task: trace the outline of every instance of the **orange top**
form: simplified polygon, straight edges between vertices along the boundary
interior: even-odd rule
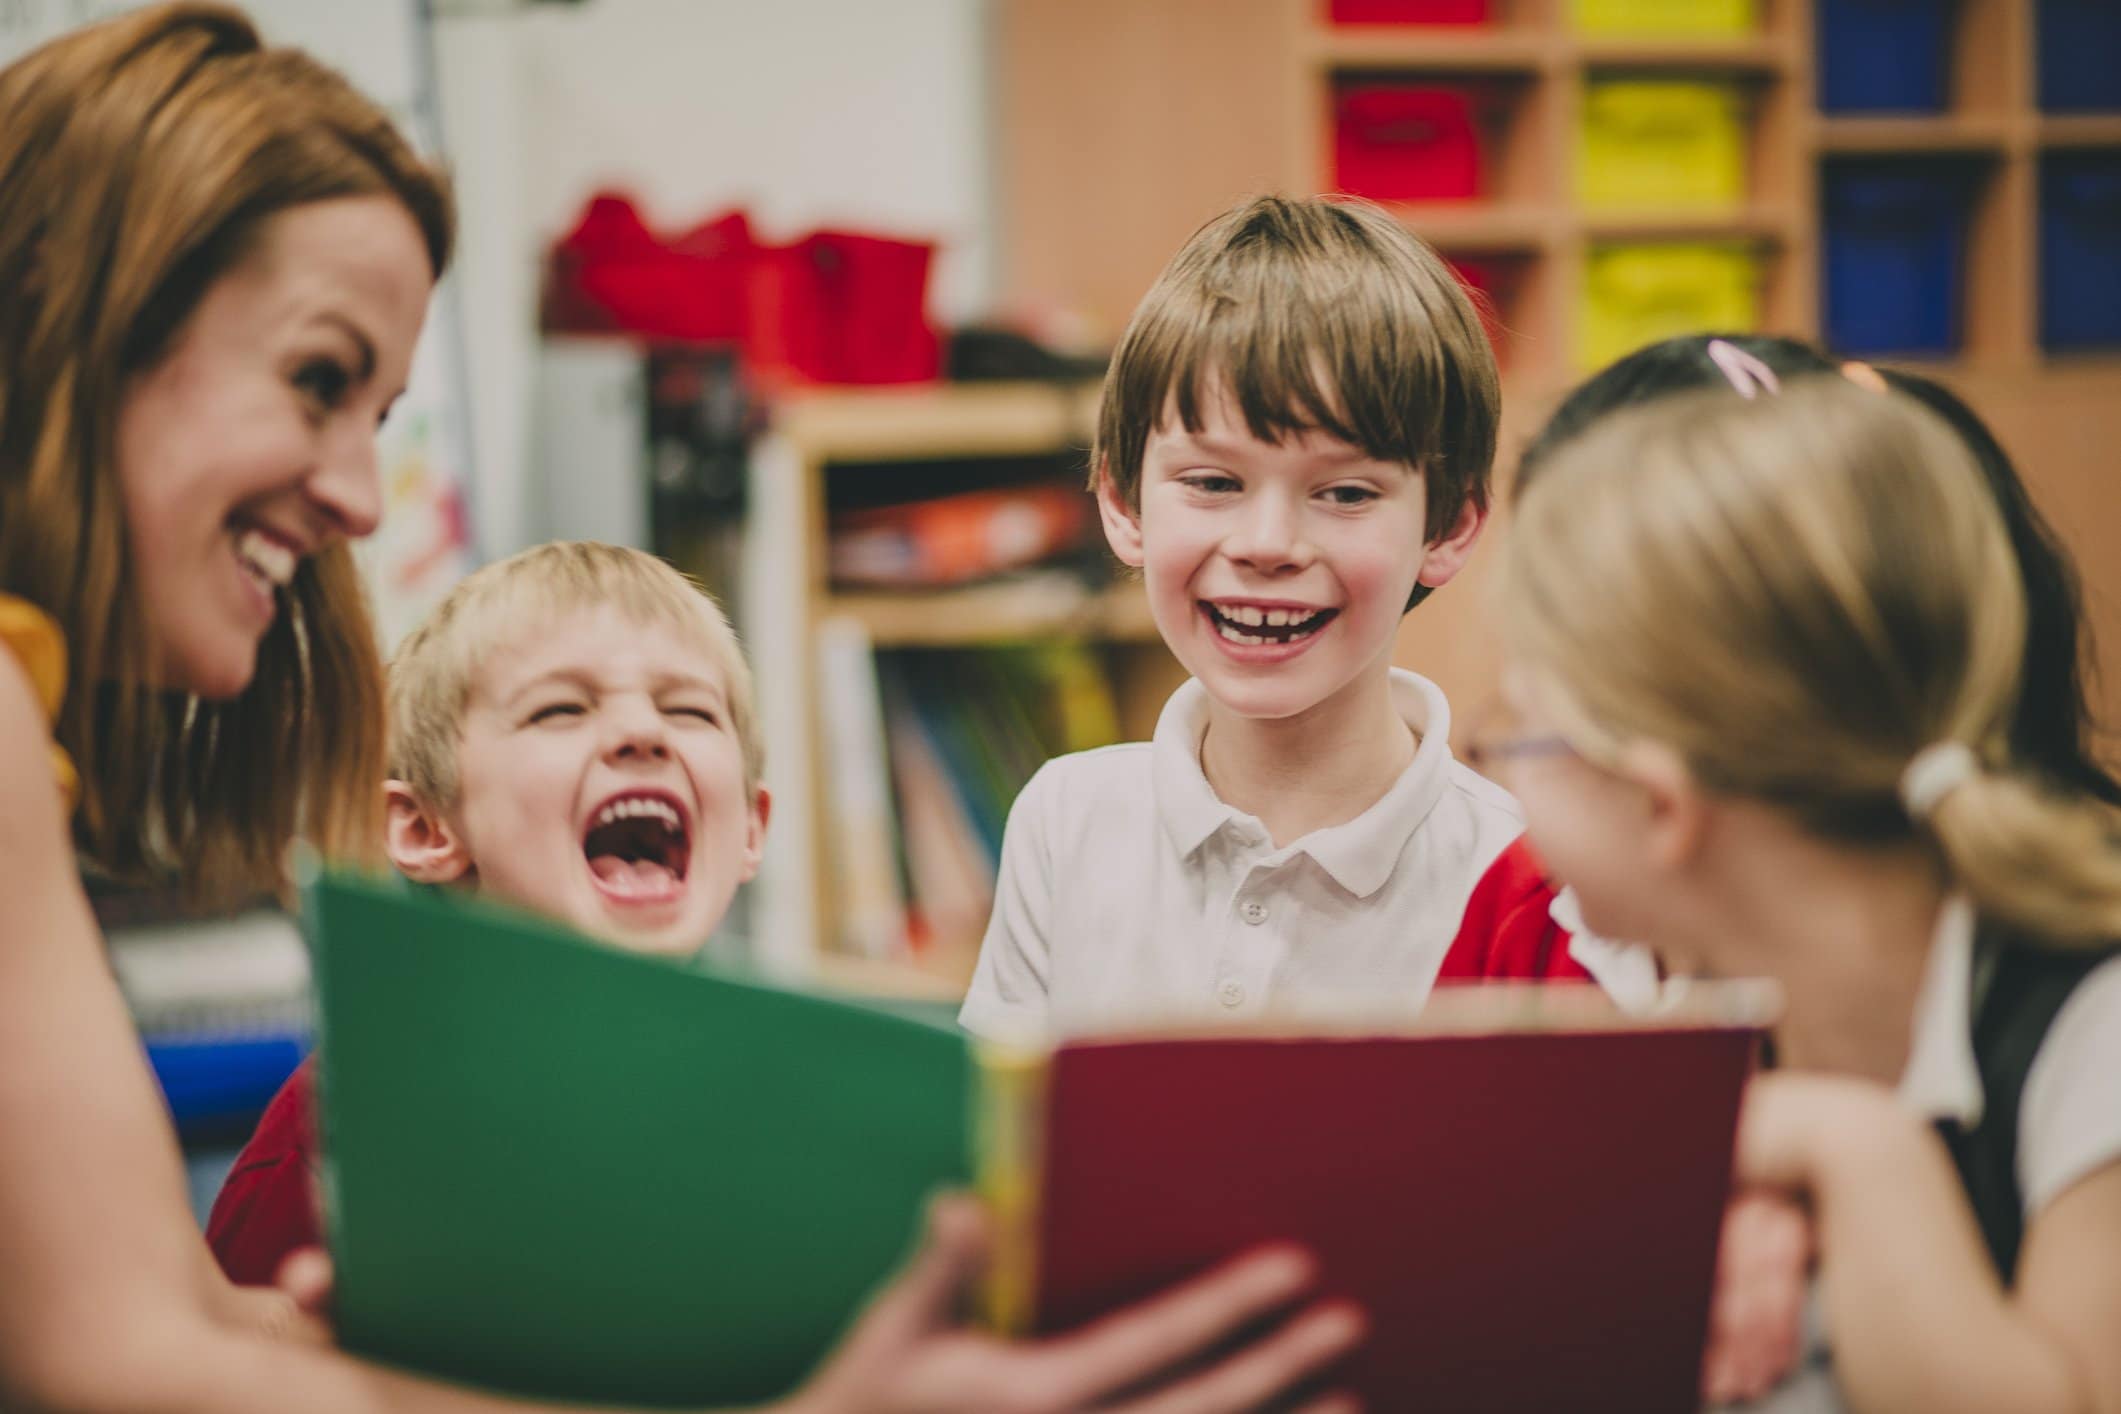
[[[55,716],[64,697],[66,669],[65,640],[60,628],[42,610],[25,600],[0,593],[0,644],[22,664],[49,720]],[[69,810],[74,802],[78,775],[65,752],[55,743],[51,747],[55,777]]]

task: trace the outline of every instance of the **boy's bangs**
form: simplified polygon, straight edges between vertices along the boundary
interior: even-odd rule
[[[1270,318],[1261,301],[1224,302],[1208,317],[1204,338],[1177,340],[1160,387],[1145,388],[1158,421],[1172,409],[1188,433],[1201,432],[1206,408],[1220,392],[1233,398],[1251,435],[1274,445],[1316,431],[1355,447],[1372,459],[1420,470],[1425,448],[1438,447],[1448,395],[1433,363],[1405,344],[1384,321],[1363,317],[1362,311],[1322,307],[1307,300]]]

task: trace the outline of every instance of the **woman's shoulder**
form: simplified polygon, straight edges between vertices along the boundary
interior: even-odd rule
[[[64,697],[66,680],[66,653],[64,636],[55,621],[39,607],[16,596],[0,593],[0,649],[21,666],[49,730]],[[56,744],[51,749],[53,768],[64,796],[71,804],[76,783],[72,764]]]

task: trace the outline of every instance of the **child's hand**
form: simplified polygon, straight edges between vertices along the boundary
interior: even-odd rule
[[[228,1312],[237,1325],[276,1340],[327,1348],[335,1342],[329,1313],[334,1274],[329,1256],[320,1248],[303,1248],[289,1255],[283,1262],[272,1287],[225,1287]]]
[[[1790,1373],[1801,1355],[1802,1316],[1814,1243],[1811,1222],[1805,1210],[1786,1197],[1757,1190],[1736,1196],[1727,1209],[1722,1231],[1702,1380],[1702,1397],[1708,1405],[1759,1398]]]
[[[332,1336],[332,1306],[335,1289],[335,1269],[329,1254],[322,1247],[303,1247],[292,1252],[282,1261],[274,1279],[274,1287],[287,1297],[301,1316],[322,1329],[327,1344]]]
[[[1742,1190],[1761,1187],[1801,1194],[1818,1184],[1821,1168],[1883,1134],[1907,1127],[1912,1121],[1884,1086],[1851,1077],[1795,1072],[1776,1072],[1754,1076],[1747,1086],[1740,1117],[1734,1184]]]
[[[1118,1414],[1213,1414],[1258,1408],[1347,1352],[1364,1333],[1361,1316],[1345,1306],[1318,1306],[1293,1317],[1276,1331],[1175,1384],[1125,1397],[1299,1298],[1313,1279],[1308,1262],[1293,1253],[1249,1257],[1065,1337],[1013,1343],[964,1328],[956,1316],[966,1289],[986,1261],[986,1220],[974,1202],[957,1197],[934,1204],[925,1245],[903,1272],[875,1299],[822,1371],[785,1406],[784,1414],[1052,1414],[1094,1408]],[[1305,1406],[1301,1414],[1337,1414],[1357,1408],[1350,1400],[1327,1398]]]

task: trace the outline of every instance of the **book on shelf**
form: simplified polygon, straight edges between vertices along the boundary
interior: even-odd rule
[[[670,1405],[766,1401],[798,1384],[914,1241],[927,1194],[982,1177],[1002,1236],[992,1307],[1014,1329],[1065,1330],[1265,1241],[1294,1241],[1319,1255],[1324,1290],[1364,1305],[1373,1333],[1335,1378],[1379,1408],[1691,1409],[1738,1099],[1764,1012],[1744,988],[1699,987],[1679,1012],[1629,1021],[1587,989],[1445,989],[1425,1009],[1291,1020],[1275,1030],[1156,1032],[1071,1040],[1045,1052],[981,1052],[934,1013],[791,990],[745,976],[625,953],[478,900],[382,881],[330,875],[305,885],[304,914],[320,994],[320,1127],[340,1340],[351,1351],[481,1386],[544,1397]]]
[[[1057,642],[964,650],[907,650],[880,653],[875,664],[898,807],[897,832],[913,936],[968,950],[983,931],[992,896],[1007,816],[1016,796],[1039,767],[1056,755],[1106,744],[1118,738],[1118,714],[1110,683],[1094,649],[1073,642]]]
[[[1092,500],[1077,484],[1030,483],[993,487],[834,512],[829,545],[830,574],[836,584],[890,588],[930,588],[965,584],[1028,567],[1083,548],[1093,531]]]
[[[874,651],[868,633],[857,619],[835,615],[820,622],[815,630],[824,761],[839,937],[846,950],[865,957],[887,958],[900,954],[906,947],[907,918],[895,828],[892,786]]]

